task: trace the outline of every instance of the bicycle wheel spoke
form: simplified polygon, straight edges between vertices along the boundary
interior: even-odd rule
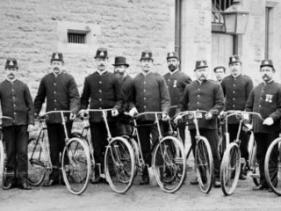
[[[115,139],[111,141],[109,146],[107,147],[105,155],[105,167],[106,177],[112,190],[118,193],[123,193],[127,191],[130,187],[134,178],[135,166],[134,154],[133,149],[129,143],[126,139],[120,137],[120,138],[116,137]]]

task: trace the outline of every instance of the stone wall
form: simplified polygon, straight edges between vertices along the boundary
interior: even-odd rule
[[[95,48],[102,47],[108,48],[110,57],[109,67],[112,71],[113,56],[122,55],[127,57],[128,61],[131,65],[130,72],[134,73],[139,70],[139,59],[142,50],[149,49],[153,51],[157,70],[163,72],[166,67],[164,66],[167,49],[173,44],[173,38],[174,34],[171,12],[174,5],[173,1],[165,0],[95,0],[83,0],[81,1],[73,0],[2,0],[0,2],[0,70],[3,71],[6,58],[10,56],[15,57],[19,60],[20,70],[25,80],[30,85],[33,97],[36,93],[40,79],[43,75],[49,71],[49,64],[51,53],[59,49],[59,42],[58,25],[62,22],[71,22],[85,24],[89,24],[97,26],[100,30],[95,39]],[[75,53],[75,49],[71,52],[64,52],[66,68],[69,72],[75,76],[80,90],[85,76],[95,69],[94,58],[93,53]]]

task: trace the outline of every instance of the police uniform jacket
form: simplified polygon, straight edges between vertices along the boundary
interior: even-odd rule
[[[44,76],[41,81],[39,87],[37,95],[34,104],[35,108],[35,112],[37,115],[40,111],[46,97],[46,111],[69,110],[76,114],[79,108],[79,93],[74,78],[70,74],[63,72],[56,76],[54,73],[50,73]],[[53,114],[48,116],[48,123],[61,123],[61,118],[60,114]],[[64,115],[69,117],[69,114]]]
[[[90,109],[104,109],[115,108],[120,111],[121,107],[121,103],[120,84],[116,76],[110,72],[106,71],[101,74],[97,72],[95,72],[85,78],[84,86],[81,98],[81,109],[87,109],[90,103]],[[102,113],[90,113],[90,122],[102,122]],[[111,120],[111,118],[108,119]]]
[[[206,80],[201,83],[197,80],[192,82],[188,85],[187,85],[185,89],[183,97],[181,101],[180,108],[181,111],[190,110],[203,110],[211,112],[213,114],[213,118],[210,120],[206,120],[203,115],[199,120],[199,127],[207,129],[217,129],[217,124],[216,117],[223,108],[224,104],[223,92],[220,84],[212,80]],[[190,124],[190,129],[194,128],[194,124]]]
[[[263,118],[272,117],[275,123],[271,126],[267,126],[262,124],[263,121],[258,118],[253,116],[253,120],[254,132],[259,133],[270,133],[276,131],[280,131],[281,106],[281,86],[280,84],[273,81],[269,82],[271,83],[261,83],[253,89],[250,95],[246,105],[246,110],[248,111],[252,111],[260,113]]]
[[[3,119],[3,126],[21,125],[34,124],[34,108],[32,99],[28,86],[20,80],[16,80],[12,82],[8,81],[9,80],[4,80],[0,85],[0,96],[2,111],[3,116],[7,116],[13,118],[13,120],[7,120]]]
[[[225,99],[225,110],[244,110],[245,108],[246,103],[251,91],[253,88],[253,83],[249,76],[243,75],[239,75],[239,76],[235,78],[231,75],[229,75],[224,78],[221,84],[224,93]],[[229,123],[232,124],[238,124],[238,120],[234,117],[230,117],[232,118],[229,118]]]
[[[140,72],[134,79],[132,89],[133,87],[131,108],[135,106],[138,112],[153,111],[162,111],[167,113],[169,112],[170,100],[169,92],[164,77],[158,73],[150,72],[146,74]],[[142,120],[146,121],[150,121],[154,119],[151,115],[146,115]]]
[[[168,87],[171,101],[171,106],[178,106],[179,104],[185,89],[186,85],[191,83],[191,78],[181,71],[177,70],[176,72],[170,72],[165,74],[164,77]],[[171,109],[170,111],[170,115],[171,117],[174,116],[176,109]]]

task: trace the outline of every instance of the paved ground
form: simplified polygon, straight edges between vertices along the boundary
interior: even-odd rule
[[[201,193],[197,186],[191,186],[187,180],[185,184],[176,194],[169,194],[162,192],[158,187],[134,185],[125,195],[113,193],[109,187],[105,184],[95,185],[90,184],[85,193],[81,196],[76,196],[69,193],[64,186],[46,187],[36,188],[30,191],[23,191],[18,189],[14,189],[7,191],[0,190],[0,210],[11,211],[15,210],[19,211],[24,210],[33,211],[50,210],[54,211],[59,210],[112,210],[277,210],[281,211],[281,198],[272,193],[266,191],[258,192],[252,191],[253,182],[250,179],[246,181],[241,181],[234,195],[227,197],[223,196],[221,189],[214,189],[207,195]]]

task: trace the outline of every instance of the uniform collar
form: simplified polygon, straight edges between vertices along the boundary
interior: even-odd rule
[[[274,81],[273,79],[268,82],[263,81],[264,85],[272,84]]]
[[[172,72],[170,70],[170,74],[173,75],[175,75],[178,71],[179,73],[179,68],[177,69],[176,70]]]
[[[239,79],[237,78],[241,77],[242,74],[240,74],[236,77],[235,78],[232,74],[231,76],[234,80]]]
[[[96,72],[100,75],[102,75],[106,73],[107,71],[108,70],[101,71],[97,70]]]
[[[141,74],[145,76],[149,75],[149,74],[153,72],[151,71],[147,72],[141,71]]]
[[[7,81],[13,84],[17,79],[18,78],[11,79],[13,80],[6,78]]]

